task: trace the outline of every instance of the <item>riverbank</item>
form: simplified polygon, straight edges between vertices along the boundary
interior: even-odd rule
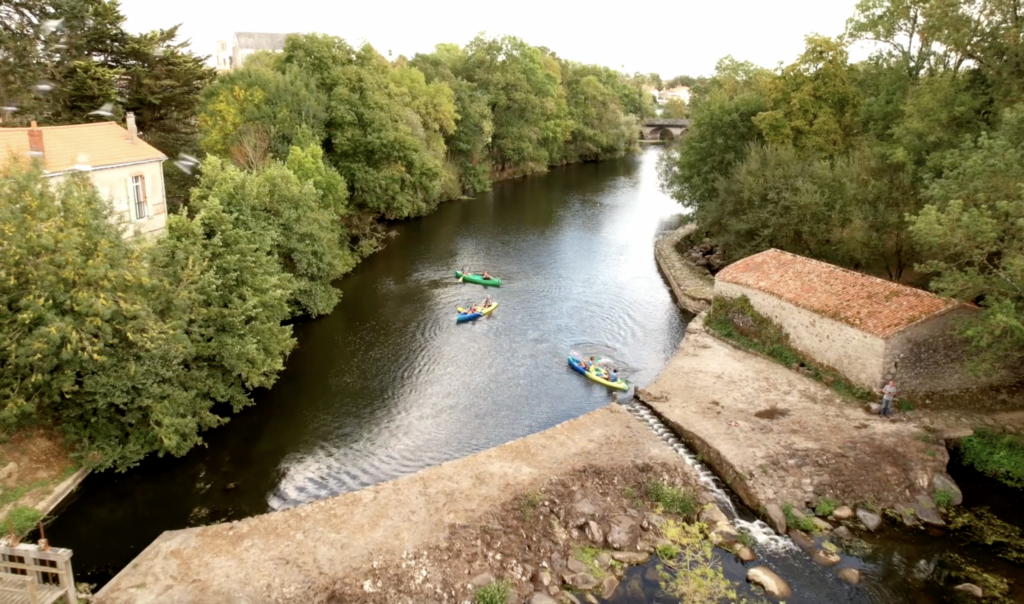
[[[6,534],[11,527],[19,538],[31,531],[69,495],[88,475],[90,469],[81,467],[71,459],[59,436],[51,431],[40,429],[25,429],[9,437],[0,446],[0,520],[3,526],[1,532]]]
[[[694,314],[698,314],[710,309],[713,298],[714,280],[710,274],[688,262],[677,250],[678,242],[694,231],[697,225],[691,222],[656,239],[654,253],[659,270],[668,284],[680,308]]]
[[[643,484],[656,480],[688,490],[698,481],[683,459],[619,405],[610,405],[532,436],[382,484],[294,508],[230,523],[165,532],[98,593],[94,601],[103,604],[166,602],[219,602],[244,599],[254,602],[310,602],[326,594],[355,602],[390,602],[397,596],[419,602],[462,602],[472,598],[473,584],[487,583],[490,577],[507,579],[516,595],[527,596],[540,585],[546,592],[553,583],[556,597],[563,582],[597,588],[575,570],[566,576],[558,563],[590,536],[590,548],[614,545],[620,559],[640,561],[652,547],[650,509],[635,502]],[[535,522],[538,530],[526,532],[521,523]],[[602,578],[600,591],[610,587]]]

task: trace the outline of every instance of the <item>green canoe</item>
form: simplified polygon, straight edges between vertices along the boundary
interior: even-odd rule
[[[462,281],[484,285],[489,286],[494,286],[496,287],[501,285],[501,280],[496,278],[486,279],[479,275],[471,273],[463,275],[461,271],[455,270],[454,274],[456,278],[462,278]]]

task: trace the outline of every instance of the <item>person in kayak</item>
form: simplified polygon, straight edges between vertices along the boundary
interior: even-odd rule
[[[595,367],[594,366],[595,362],[595,359],[592,355],[584,365],[584,368],[589,371],[590,370]]]
[[[481,275],[483,279],[488,280],[493,279],[485,269]]]
[[[468,267],[466,267],[464,266],[461,271],[463,277],[469,276],[471,274],[469,271]]]
[[[609,373],[608,381],[613,383],[617,381],[618,377],[617,372],[614,368],[612,368]]]
[[[481,308],[485,308],[489,307],[493,303],[491,295],[487,295],[483,302],[480,304]]]

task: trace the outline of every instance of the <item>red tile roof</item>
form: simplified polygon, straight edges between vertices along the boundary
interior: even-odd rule
[[[94,168],[145,161],[166,160],[165,155],[140,139],[130,143],[128,130],[114,122],[96,123],[65,126],[44,126],[37,129],[42,132],[44,169],[51,173],[69,170],[80,163]],[[0,164],[5,163],[11,156],[29,157],[29,128],[0,128]]]
[[[778,297],[796,306],[842,322],[879,337],[886,338],[922,319],[942,313],[958,305],[955,301],[946,300],[926,291],[902,285],[808,258],[775,249],[771,249],[732,263],[716,275],[716,280],[755,289]]]

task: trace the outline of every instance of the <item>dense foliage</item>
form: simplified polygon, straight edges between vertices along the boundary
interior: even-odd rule
[[[173,208],[166,234],[154,240],[123,239],[120,225],[86,175],[77,173],[54,185],[37,166],[14,161],[0,169],[0,425],[9,429],[35,421],[60,426],[79,459],[93,467],[125,469],[152,453],[180,455],[201,442],[201,431],[225,423],[228,413],[250,404],[249,391],[274,384],[294,343],[288,319],[331,312],[341,295],[332,284],[376,248],[384,232],[382,221],[424,215],[445,201],[488,188],[495,179],[541,172],[553,165],[623,156],[637,148],[638,118],[655,114],[646,76],[626,76],[606,68],[569,62],[515,38],[477,38],[465,47],[439,45],[434,53],[388,61],[367,44],[357,49],[340,39],[322,35],[290,36],[283,54],[254,54],[243,68],[217,78],[176,40],[176,28],[137,35],[125,33],[117,2],[98,0],[20,0],[0,6],[0,99],[15,123],[35,119],[43,125],[117,119],[134,110],[143,137],[172,157],[165,185]],[[198,155],[205,152],[201,165],[173,163],[178,152]]]
[[[993,477],[1010,486],[1024,488],[1024,440],[1012,435],[996,433],[987,429],[980,429],[974,434],[960,440],[959,451],[965,464],[975,467],[978,471]]]
[[[984,311],[961,327],[977,348],[981,362],[1024,360],[1024,65],[1024,9],[1009,0],[944,1],[862,0],[839,40],[808,35],[804,53],[792,64],[772,71],[726,57],[709,80],[694,83],[691,133],[676,152],[665,155],[661,168],[665,189],[693,212],[699,225],[735,259],[772,246],[894,279],[929,285],[938,293],[978,303]],[[846,49],[853,43],[871,44],[874,51],[865,61],[851,63]]]

